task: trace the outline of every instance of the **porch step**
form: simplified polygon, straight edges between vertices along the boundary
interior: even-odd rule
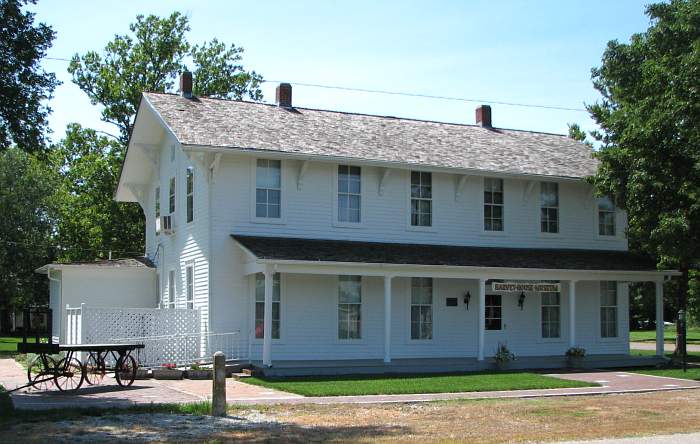
[[[250,372],[242,372],[238,373],[233,373],[231,376],[233,379],[237,381],[242,379],[249,378],[253,375],[250,374]]]
[[[241,374],[243,374],[247,376],[252,376],[254,371],[252,368],[244,368],[241,370]]]

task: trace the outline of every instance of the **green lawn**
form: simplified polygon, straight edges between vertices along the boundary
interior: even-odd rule
[[[632,356],[653,356],[657,353],[653,350],[636,350],[632,349],[629,354]],[[688,351],[687,356],[688,362],[700,362],[700,352],[696,352]],[[672,358],[673,353],[665,353],[666,358]]]
[[[683,379],[690,379],[700,381],[700,367],[689,367],[685,373],[682,368],[656,369],[646,369],[630,370],[633,372],[643,374],[676,378]]]
[[[655,330],[644,330],[642,331],[630,331],[630,341],[639,342],[655,342],[656,334]],[[687,343],[694,344],[700,344],[700,327],[688,327],[687,332]],[[675,326],[666,327],[664,333],[664,338],[666,342],[675,342],[676,336]]]
[[[310,377],[268,378],[250,377],[243,382],[307,396],[333,396],[356,395],[394,394],[440,393],[483,391],[585,387],[597,385],[571,380],[565,380],[527,372],[476,372],[465,374],[418,375],[385,375]]]

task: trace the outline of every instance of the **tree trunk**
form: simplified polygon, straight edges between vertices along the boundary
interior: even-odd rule
[[[677,298],[678,302],[678,311],[683,310],[686,317],[686,327],[687,325],[687,307],[689,283],[689,267],[685,265],[681,265],[679,268],[682,274],[679,281]],[[676,315],[676,347],[673,355],[677,358],[682,358],[685,353],[686,342],[681,340],[682,338],[682,326],[677,312]]]

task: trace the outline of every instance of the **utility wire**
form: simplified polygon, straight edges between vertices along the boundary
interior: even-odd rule
[[[487,103],[521,107],[547,109],[583,112],[587,112],[587,110],[582,108],[576,108],[550,105],[530,104],[482,99],[457,97],[434,95],[384,90],[380,90],[357,88],[329,85],[298,82],[287,82],[293,85],[329,89],[333,89],[346,91],[392,95],[432,99],[456,101],[480,103]],[[277,80],[262,80],[266,83],[285,83]]]

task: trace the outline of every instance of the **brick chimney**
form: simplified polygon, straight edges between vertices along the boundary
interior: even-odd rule
[[[489,105],[481,105],[477,107],[475,112],[476,118],[476,124],[482,127],[490,128],[492,127],[491,108]]]
[[[280,83],[276,90],[276,102],[278,106],[288,108],[292,108],[292,88],[291,84],[287,83]]]
[[[193,80],[192,73],[188,71],[183,71],[180,76],[180,92],[182,96],[189,99],[193,97],[192,91],[193,85]]]

